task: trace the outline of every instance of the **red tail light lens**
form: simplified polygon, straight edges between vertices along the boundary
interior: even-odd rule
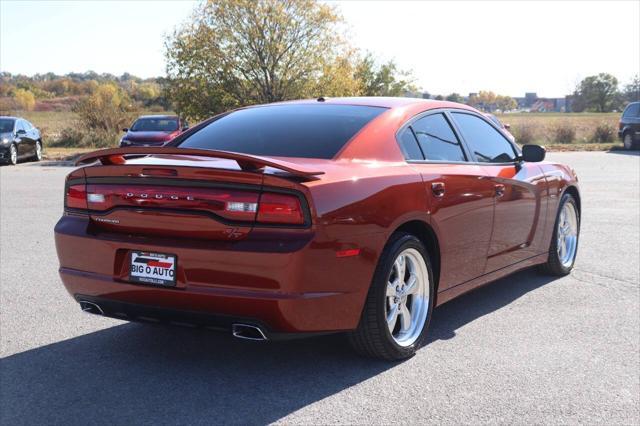
[[[191,210],[212,213],[230,221],[251,222],[255,221],[266,224],[301,225],[306,223],[300,199],[293,195],[270,193],[263,193],[261,197],[258,192],[246,190],[207,188],[186,188],[171,186],[92,184],[86,185],[68,185],[66,195],[66,208],[103,212],[119,207]]]
[[[72,185],[67,187],[65,198],[65,204],[67,208],[83,209],[87,209],[87,194],[86,187],[83,183],[82,185]]]
[[[264,193],[261,198],[258,209],[257,221],[261,223],[278,224],[286,224],[299,225],[304,224],[304,217],[300,201],[297,196],[269,193]]]

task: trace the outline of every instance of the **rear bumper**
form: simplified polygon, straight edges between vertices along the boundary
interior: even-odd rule
[[[245,323],[260,325],[270,334],[327,332],[354,329],[358,323],[377,257],[363,256],[336,258],[334,245],[317,244],[312,240],[302,244],[285,245],[283,250],[275,252],[262,250],[259,244],[232,247],[174,245],[154,243],[148,238],[135,240],[124,235],[117,237],[91,234],[86,218],[63,216],[55,230],[56,246],[60,263],[60,276],[68,292],[76,299],[99,300],[104,304],[119,304],[137,307],[124,310],[110,309],[116,313],[128,312],[129,319],[136,319],[142,311],[175,312],[176,321],[190,323],[188,319],[180,321],[181,316],[188,317],[193,315],[210,318],[228,318],[243,319]],[[173,288],[128,283],[128,262],[131,249],[176,254],[178,259],[177,286]],[[228,328],[231,322],[213,320],[199,324]],[[269,246],[278,247],[277,241],[269,240]]]
[[[283,340],[311,336],[326,333],[320,332],[280,333],[272,330],[261,320],[254,318],[214,314],[207,312],[168,308],[124,302],[110,299],[77,294],[74,299],[81,305],[89,302],[100,311],[89,312],[99,315],[123,320],[148,323],[179,326],[193,328],[204,328],[231,333],[235,324],[249,325],[259,328],[264,336],[264,340]]]

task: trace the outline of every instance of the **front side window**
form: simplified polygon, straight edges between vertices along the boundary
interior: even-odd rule
[[[469,148],[475,155],[478,162],[493,163],[507,163],[515,161],[516,156],[513,146],[492,126],[482,119],[470,114],[453,112],[454,119],[460,129],[465,140]]]
[[[364,106],[321,104],[282,104],[242,109],[221,116],[185,138],[178,146],[185,148],[195,148],[230,151],[254,155],[328,159],[332,159],[352,137],[369,122],[386,110],[386,108]]]
[[[135,132],[138,131],[153,131],[168,132],[172,132],[177,130],[179,125],[177,119],[165,118],[139,118],[133,125],[130,130]]]
[[[422,117],[411,125],[417,138],[422,151],[426,160],[437,161],[444,161],[457,162],[466,161],[461,145],[445,117],[442,113],[438,113]]]

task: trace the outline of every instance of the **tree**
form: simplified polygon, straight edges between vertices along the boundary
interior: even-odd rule
[[[491,111],[495,104],[497,97],[495,93],[490,91],[480,91],[479,93],[470,95],[467,101],[467,104],[477,109]]]
[[[30,91],[25,89],[17,89],[14,94],[14,97],[20,108],[27,111],[31,111],[35,106],[35,98],[34,94]]]
[[[239,106],[301,98],[324,96],[400,96],[414,89],[410,73],[399,71],[393,60],[379,65],[371,54],[361,55],[357,49],[351,48],[341,35],[340,26],[342,19],[332,6],[312,0],[209,0],[196,8],[190,19],[166,39],[167,81],[163,86],[165,96],[173,102],[174,109],[184,116],[198,120]]]
[[[629,102],[635,102],[640,101],[640,75],[636,74],[632,80],[626,85],[623,91],[624,101]]]
[[[605,73],[601,73],[594,76],[589,76],[582,80],[573,94],[573,110],[577,112],[585,110],[591,110],[597,112],[608,112],[612,110],[616,107],[616,100],[618,92],[618,80],[613,75]]]
[[[82,99],[74,106],[73,111],[78,114],[83,125],[89,129],[102,131],[110,133],[115,133],[130,122],[131,101],[127,94],[119,87],[112,83],[106,83],[99,86],[92,95]]]
[[[210,0],[197,8],[189,21],[168,37],[165,43],[170,96],[175,100],[177,109],[185,112],[193,118],[201,118],[240,105],[279,101],[309,95],[311,89],[315,87],[324,70],[339,57],[342,43],[335,26],[342,20],[332,7],[309,0]]]
[[[453,92],[455,93],[452,93],[445,98],[446,100],[451,102],[462,103],[464,102],[463,98],[460,94]]]
[[[408,92],[417,90],[413,85],[413,79],[410,73],[398,70],[396,64],[392,61],[381,64],[377,64],[372,54],[368,53],[358,62],[355,77],[359,81],[361,89],[359,94],[363,96],[402,96]]]
[[[330,62],[325,63],[322,70],[321,75],[314,87],[313,86],[312,92],[319,95],[332,97],[341,96],[356,96],[362,93],[361,82],[355,76],[356,70],[356,66],[353,61],[351,55],[345,54]],[[356,53],[352,52],[352,55]]]
[[[510,111],[516,108],[517,106],[517,102],[513,98],[508,96],[498,95],[495,102],[497,109],[501,110],[502,111]]]
[[[140,101],[148,106],[152,104],[160,96],[161,92],[160,86],[156,83],[150,82],[146,82],[138,85],[134,94],[135,99]]]
[[[512,98],[508,96],[498,95],[491,91],[481,91],[476,94],[472,94],[467,100],[467,104],[484,111],[493,111],[497,109],[504,111],[515,109],[517,106],[517,102]]]

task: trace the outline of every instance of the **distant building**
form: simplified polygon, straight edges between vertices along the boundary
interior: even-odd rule
[[[536,92],[527,92],[529,93],[525,93],[524,101],[526,109],[527,108],[531,108],[536,101],[538,100],[538,97]]]
[[[566,96],[561,98],[539,98],[535,92],[527,92],[524,97],[514,97],[514,100],[516,100],[518,109],[533,112],[567,112],[571,111],[570,106],[570,96]]]

